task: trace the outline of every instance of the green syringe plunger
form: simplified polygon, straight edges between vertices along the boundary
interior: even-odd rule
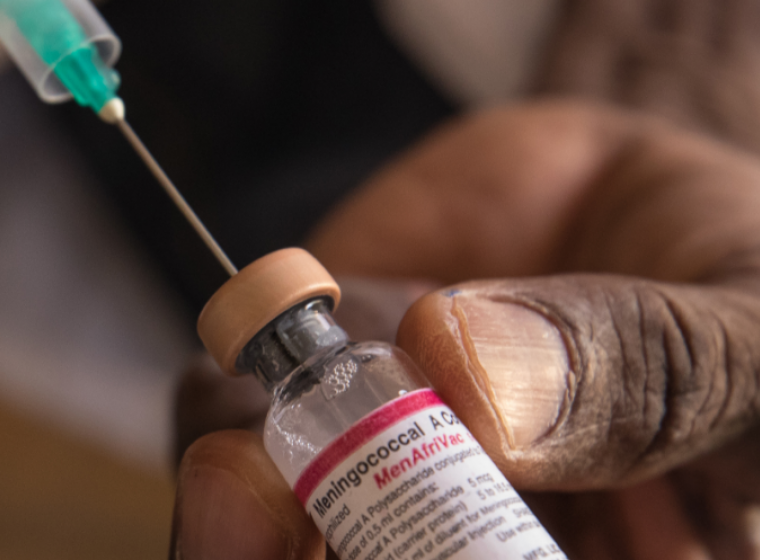
[[[64,101],[73,97],[80,105],[91,108],[98,114],[109,101],[116,99],[120,81],[118,73],[111,67],[117,60],[121,49],[120,41],[92,5],[86,0],[0,0],[0,40],[43,101],[54,103]]]

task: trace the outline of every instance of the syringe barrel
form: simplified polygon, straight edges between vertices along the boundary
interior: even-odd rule
[[[72,94],[55,73],[57,64],[73,52],[85,48],[94,47],[105,65],[110,68],[116,63],[121,52],[121,42],[89,0],[0,0],[0,39],[9,54],[43,101],[50,103],[58,103],[72,99]]]

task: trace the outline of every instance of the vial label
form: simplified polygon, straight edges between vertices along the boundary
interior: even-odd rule
[[[369,414],[324,449],[304,471],[294,487],[294,491],[341,560],[380,560],[509,559],[530,560],[544,558],[558,560],[567,558],[467,429],[431,389],[421,389],[401,396]]]

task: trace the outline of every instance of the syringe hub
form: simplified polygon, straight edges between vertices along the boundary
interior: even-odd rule
[[[121,53],[121,44],[118,38],[88,0],[0,0],[0,39],[11,57],[42,100],[48,103],[59,103],[73,98],[80,104],[99,112],[105,104],[115,97],[120,81],[118,73],[112,68]]]

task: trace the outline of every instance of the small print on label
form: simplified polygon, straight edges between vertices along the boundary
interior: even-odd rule
[[[390,402],[361,420],[324,450],[305,470],[293,488],[340,560],[386,560],[507,559],[532,560],[542,558],[561,560],[567,558],[467,429],[431,389],[411,392]]]

